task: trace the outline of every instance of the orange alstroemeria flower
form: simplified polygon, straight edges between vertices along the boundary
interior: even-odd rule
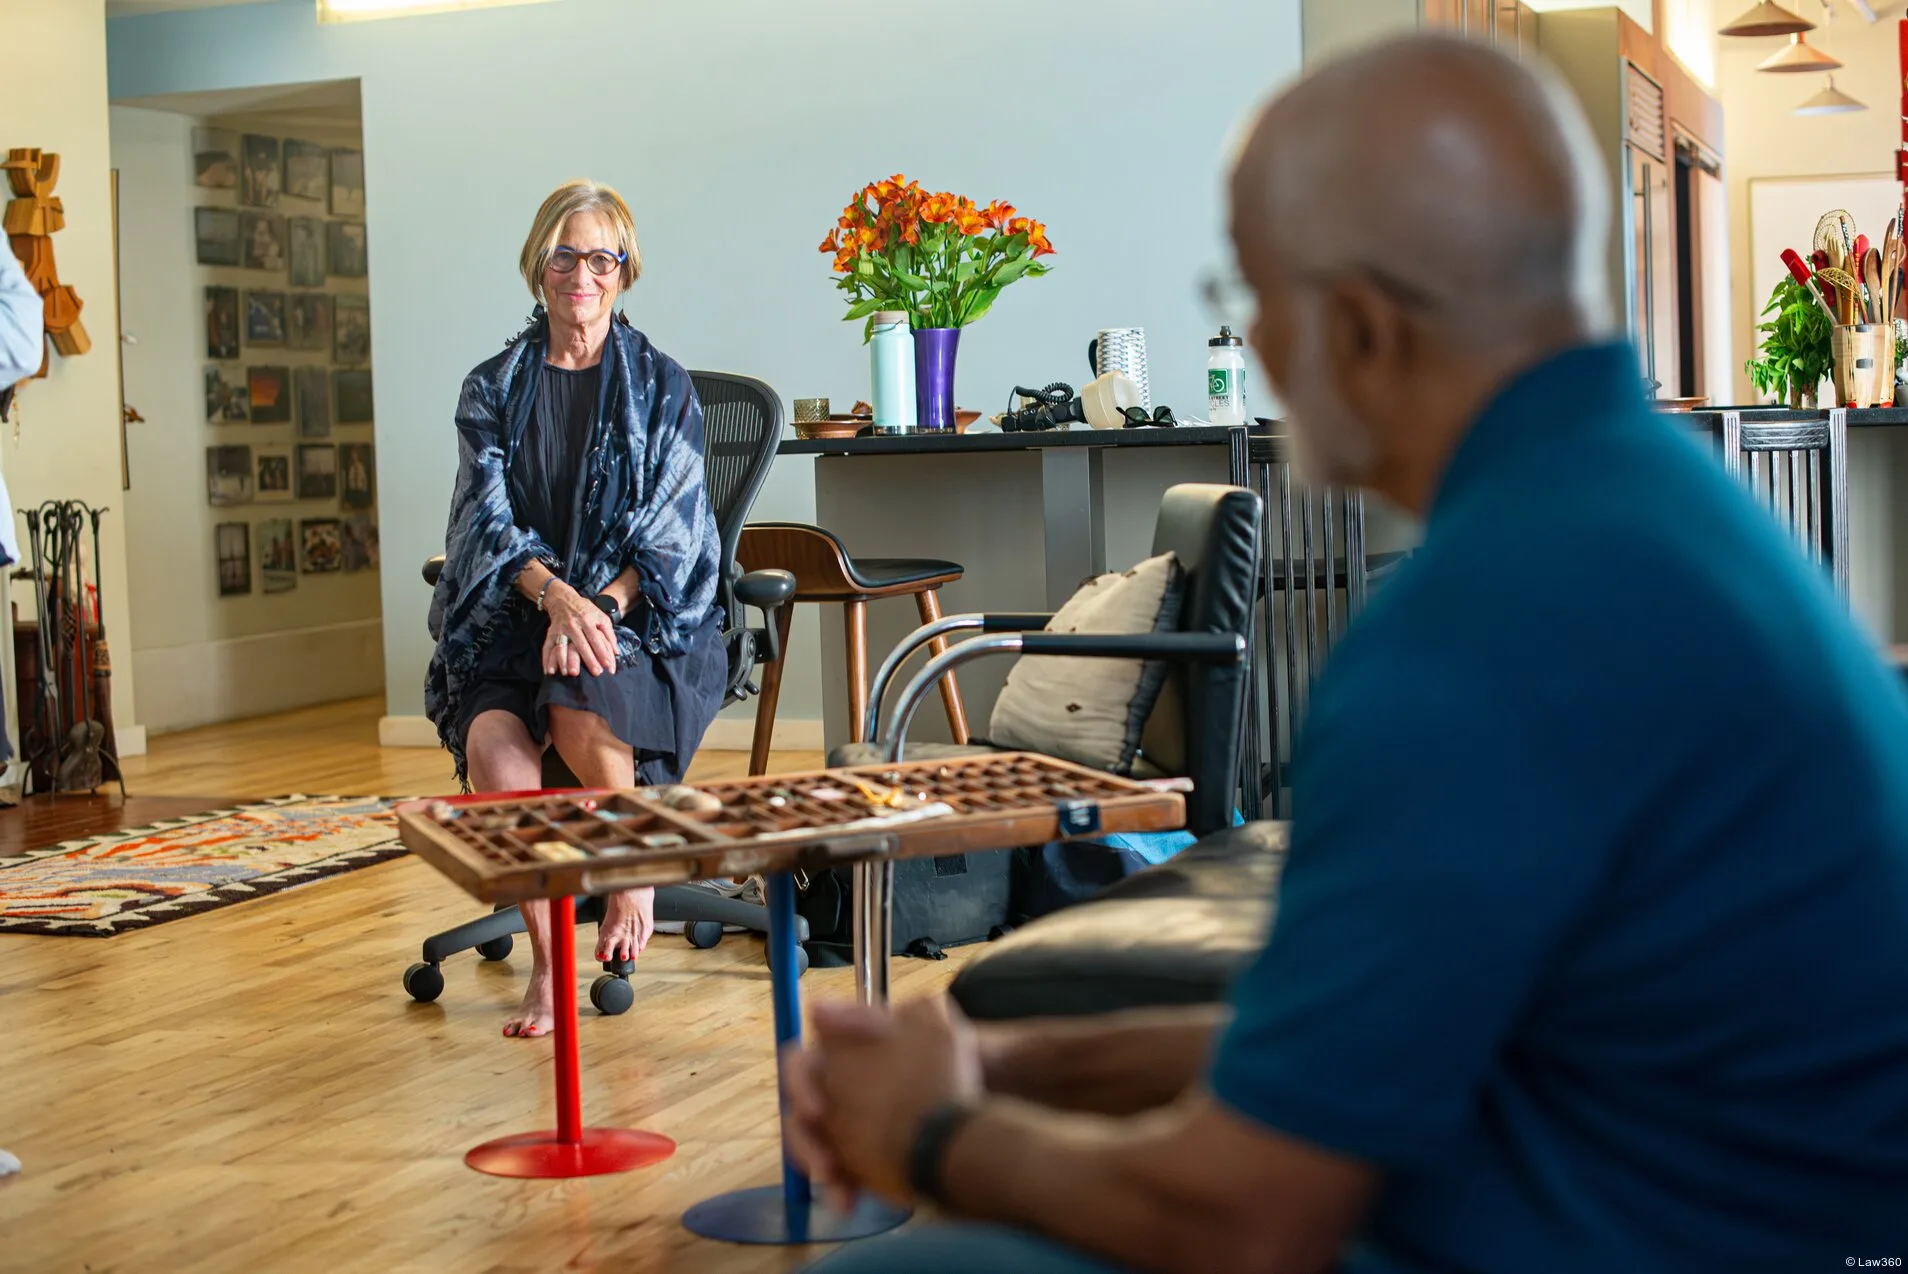
[[[852,244],[843,248],[837,255],[833,263],[833,272],[841,274],[849,273],[858,254]]]
[[[926,197],[920,204],[919,215],[922,220],[934,224],[944,224],[954,219],[956,211],[956,204],[952,197],[943,193],[937,193]]]
[[[831,231],[819,246],[819,251],[825,253],[835,253],[840,251],[840,245],[837,234]]]
[[[900,237],[902,242],[909,246],[918,246],[920,239],[920,224],[918,220],[909,219],[902,227]]]
[[[983,212],[990,226],[997,230],[1001,229],[1007,222],[1013,218],[1016,210],[1013,206],[1000,200],[993,200]]]

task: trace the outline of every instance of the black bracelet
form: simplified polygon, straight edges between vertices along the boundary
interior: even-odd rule
[[[969,1101],[956,1099],[942,1103],[924,1116],[917,1128],[908,1161],[908,1178],[910,1187],[916,1197],[943,1204],[943,1170],[949,1145],[956,1134],[977,1112],[977,1107]]]

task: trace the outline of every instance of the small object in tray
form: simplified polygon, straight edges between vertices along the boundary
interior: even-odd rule
[[[637,843],[642,849],[663,849],[681,847],[688,843],[686,838],[678,833],[666,832],[646,835],[639,838]]]
[[[437,821],[451,821],[460,817],[462,811],[447,801],[433,801],[428,808],[428,816]]]
[[[828,802],[843,800],[849,796],[848,792],[839,788],[830,786],[819,786],[810,790],[809,795],[814,800]]]
[[[546,840],[535,843],[531,848],[538,857],[553,862],[582,861],[590,858],[589,853],[581,848],[561,840]]]
[[[718,797],[687,785],[676,784],[642,790],[640,795],[670,808],[687,813],[713,813],[721,810],[722,804]]]

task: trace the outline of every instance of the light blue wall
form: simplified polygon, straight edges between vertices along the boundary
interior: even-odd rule
[[[792,397],[825,393],[843,404],[865,394],[866,363],[857,328],[844,324],[819,243],[850,192],[898,169],[935,187],[1010,201],[1047,223],[1058,251],[1052,276],[1018,286],[963,340],[957,393],[962,404],[998,411],[1013,384],[1083,379],[1085,342],[1099,326],[1138,324],[1147,328],[1155,400],[1202,415],[1206,326],[1194,285],[1201,270],[1223,259],[1219,173],[1230,129],[1243,110],[1300,66],[1299,0],[588,0],[319,27],[310,0],[125,18],[108,23],[112,98],[357,77],[362,81],[383,541],[386,684],[392,714],[421,712],[426,596],[409,565],[440,549],[454,461],[450,415],[460,377],[516,331],[531,305],[513,265],[534,207],[555,183],[583,174],[614,184],[630,199],[642,238],[646,274],[627,304],[633,321],[686,365],[752,372]],[[803,617],[782,710],[789,717],[820,717],[813,617]],[[756,509],[759,518],[812,516],[811,464],[782,461]]]

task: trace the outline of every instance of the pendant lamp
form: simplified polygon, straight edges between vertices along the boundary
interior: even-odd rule
[[[1721,29],[1720,34],[1725,36],[1752,37],[1779,35],[1795,35],[1813,29],[1813,23],[1769,0],[1763,1]]]
[[[1784,73],[1825,72],[1840,69],[1843,64],[1830,55],[1808,44],[1801,34],[1791,35],[1791,44],[1757,64],[1757,71]]]
[[[1795,107],[1791,113],[1802,116],[1830,115],[1857,112],[1867,109],[1864,104],[1836,88],[1832,74],[1827,79],[1825,88]]]

